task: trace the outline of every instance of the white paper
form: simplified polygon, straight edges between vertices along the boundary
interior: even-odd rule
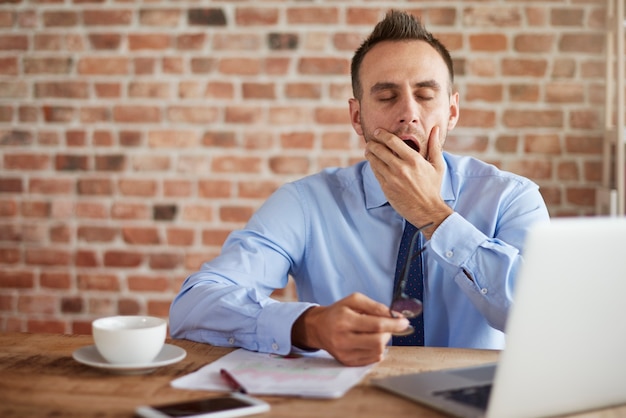
[[[233,389],[221,378],[220,369],[226,369],[251,395],[273,395],[321,398],[337,398],[343,396],[350,388],[359,383],[375,364],[359,367],[348,367],[341,364],[325,351],[285,356],[254,352],[243,349],[238,349],[207,365],[194,372],[172,381],[171,385],[176,388],[183,389],[219,391],[229,391]]]

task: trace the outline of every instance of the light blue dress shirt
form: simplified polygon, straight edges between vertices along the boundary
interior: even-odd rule
[[[350,167],[329,169],[280,187],[251,218],[244,229],[232,232],[225,242],[220,255],[202,266],[200,270],[187,278],[170,309],[170,330],[172,336],[222,346],[234,346],[259,351],[286,354],[291,350],[291,329],[294,322],[306,309],[317,304],[328,305],[355,292],[360,292],[384,304],[391,302],[397,253],[405,221],[389,204],[367,160]],[[440,226],[426,244],[424,304],[425,345],[434,346],[500,349],[504,347],[504,328],[513,296],[516,276],[521,264],[525,234],[532,223],[549,220],[548,212],[536,184],[527,179],[498,169],[473,158],[444,153],[447,169],[442,183],[441,196],[454,211]],[[286,286],[290,274],[295,280],[299,302],[279,302],[269,297],[273,290]]]

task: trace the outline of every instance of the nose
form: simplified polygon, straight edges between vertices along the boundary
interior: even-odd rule
[[[408,95],[398,102],[398,123],[403,124],[417,124],[419,119],[418,117],[419,113],[418,105],[414,98],[410,95]]]

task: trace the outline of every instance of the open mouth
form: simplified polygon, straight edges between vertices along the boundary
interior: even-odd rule
[[[417,152],[419,152],[419,149],[418,144],[411,140],[404,140],[403,142],[409,146],[411,148]]]

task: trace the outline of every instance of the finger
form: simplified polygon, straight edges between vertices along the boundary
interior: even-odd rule
[[[389,307],[374,300],[361,293],[356,292],[345,298],[342,300],[345,302],[346,306],[359,313],[382,317],[389,317]]]
[[[428,144],[428,151],[427,160],[436,166],[440,165],[443,161],[441,142],[439,137],[440,133],[440,129],[438,126],[434,126],[430,133]]]

